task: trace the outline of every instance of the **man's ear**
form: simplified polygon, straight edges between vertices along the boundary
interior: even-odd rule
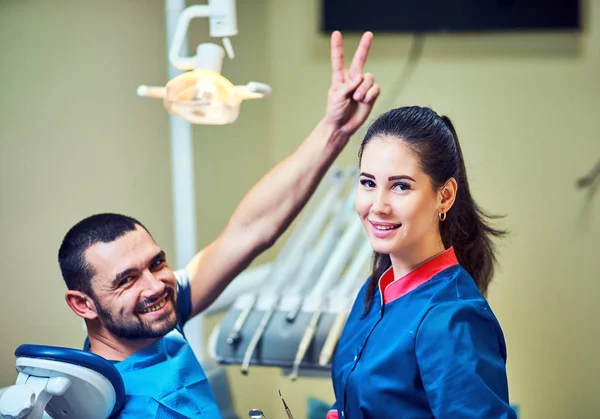
[[[86,294],[82,292],[73,290],[66,291],[65,298],[66,302],[75,314],[84,319],[91,320],[96,319],[98,316],[93,300]]]

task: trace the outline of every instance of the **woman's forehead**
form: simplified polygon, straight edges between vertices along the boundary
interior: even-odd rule
[[[416,155],[408,145],[402,141],[396,138],[380,137],[376,137],[369,142],[364,148],[361,163],[361,169],[377,171],[389,171],[408,170],[413,171],[419,169],[419,162]]]

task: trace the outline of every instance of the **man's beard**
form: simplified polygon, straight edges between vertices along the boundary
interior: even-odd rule
[[[170,287],[166,289],[167,295],[167,299],[166,303],[172,303],[173,309],[162,316],[152,320],[152,323],[145,322],[140,316],[133,315],[129,318],[117,318],[97,301],[95,301],[98,316],[104,327],[112,334],[120,338],[133,340],[159,338],[162,337],[175,328],[178,322],[178,314],[176,308],[176,303],[174,290]],[[137,305],[135,312],[138,313],[145,307],[149,306],[157,300],[143,302]]]

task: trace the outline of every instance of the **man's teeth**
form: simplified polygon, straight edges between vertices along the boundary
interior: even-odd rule
[[[147,308],[140,313],[147,313],[157,311],[161,309],[166,304],[167,300],[165,297],[162,301],[155,305]]]
[[[401,225],[385,225],[387,226],[381,225],[375,225],[375,228],[379,230],[389,230],[394,229],[399,227]]]

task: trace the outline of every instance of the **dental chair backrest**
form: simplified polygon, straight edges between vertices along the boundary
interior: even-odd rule
[[[108,361],[101,357],[91,353],[67,348],[36,345],[20,345],[15,352],[18,375],[16,384],[5,390],[0,399],[0,418],[17,418],[38,419],[50,417],[54,419],[62,418],[67,419],[104,419],[116,417],[125,403],[125,391],[123,381],[117,369]]]

